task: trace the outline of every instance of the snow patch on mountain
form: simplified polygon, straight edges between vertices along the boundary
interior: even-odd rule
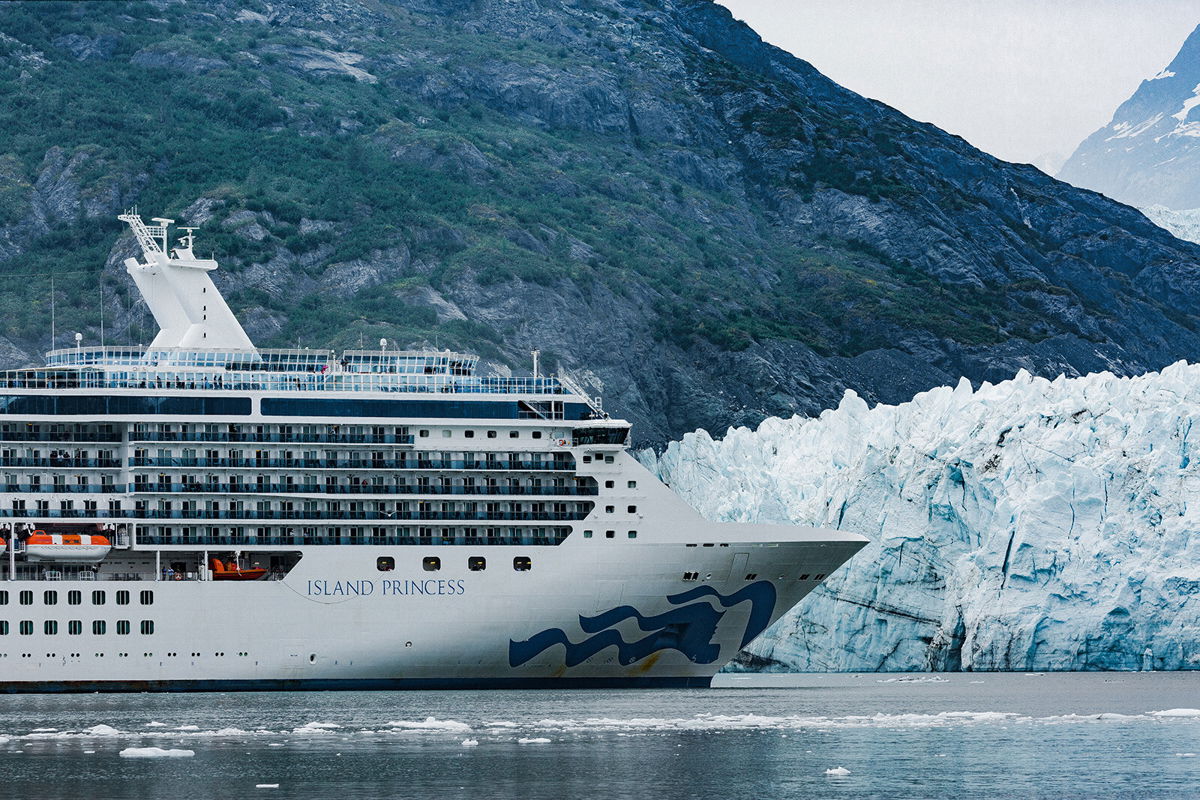
[[[811,524],[850,530],[870,537],[872,543],[748,648],[748,655],[794,670],[1200,669],[1200,466],[1192,449],[1200,438],[1200,365],[1181,364],[1132,379],[1105,373],[1049,381],[1021,372],[1014,379],[974,390],[967,381],[919,394],[909,403],[871,407],[850,391],[838,407],[815,418],[768,419],[755,430],[733,428],[719,441],[698,430],[650,460],[664,480],[710,519]]]
[[[1193,209],[1176,211],[1161,205],[1153,205],[1141,210],[1152,222],[1169,231],[1178,238],[1200,244],[1200,209]]]

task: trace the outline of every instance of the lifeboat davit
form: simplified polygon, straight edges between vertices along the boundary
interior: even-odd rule
[[[209,564],[213,580],[256,580],[261,578],[267,573],[267,569],[261,567],[247,568],[241,568],[234,561],[224,562],[214,557],[209,559]]]
[[[111,543],[107,537],[99,535],[49,534],[35,530],[25,542],[25,552],[27,560],[85,563],[94,563],[103,560],[111,550]]]

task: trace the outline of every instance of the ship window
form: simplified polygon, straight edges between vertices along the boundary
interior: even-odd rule
[[[509,438],[515,439],[520,437],[520,432],[516,430],[509,430]]]
[[[143,605],[152,605],[154,601],[154,595],[153,591],[147,590],[140,591],[140,603]]]
[[[605,481],[605,488],[609,489],[614,488],[615,484],[613,480],[607,480],[609,481]]]
[[[56,605],[58,601],[58,595],[57,591],[51,590],[44,591],[44,605]]]
[[[32,605],[33,601],[33,592],[28,590],[24,590],[19,593],[20,605]]]
[[[426,429],[422,429],[417,432],[420,438],[426,438],[430,436],[430,431]]]
[[[615,531],[611,530],[606,530],[605,535],[606,539],[611,539],[615,538]]]
[[[536,431],[536,430],[531,433],[532,438],[537,439],[541,439],[543,434],[542,431]]]
[[[633,514],[637,512],[637,506],[635,505],[629,505],[627,508],[627,513]]]
[[[636,480],[631,480],[627,482],[628,489],[629,488],[636,488],[637,484]]]
[[[82,632],[82,622],[79,620],[72,620],[68,622],[68,635],[80,635]]]
[[[54,620],[46,620],[44,623],[44,633],[47,635],[55,635],[58,631],[58,622]]]
[[[584,530],[583,533],[583,537],[586,538],[592,538],[593,534],[593,530]]]
[[[116,603],[119,605],[127,605],[130,601],[130,593],[126,590],[120,590],[116,592]]]
[[[9,635],[9,622],[6,620],[0,620],[0,635]]]
[[[492,439],[497,438],[497,431],[493,430],[489,430],[488,432],[487,430],[487,438]]]
[[[757,573],[749,573],[745,576],[745,580],[750,581],[757,579]]]
[[[635,530],[630,530],[628,533],[628,538],[632,539],[637,538],[638,534],[639,533]]]
[[[142,620],[140,624],[140,632],[144,635],[150,635],[154,633],[154,622],[150,620]]]
[[[612,456],[605,456],[604,459],[605,463],[609,464],[614,463],[614,457]]]
[[[475,434],[475,430],[465,430],[464,433],[465,438],[474,438]]]
[[[485,557],[479,556],[472,556],[468,558],[468,569],[471,571],[482,571],[486,569],[486,561]]]
[[[610,505],[605,507],[605,512],[609,514],[611,514],[615,512],[615,506]]]
[[[377,570],[381,572],[389,572],[395,570],[395,561],[394,557],[386,556],[381,556],[376,559]]]
[[[20,622],[19,627],[19,631],[21,635],[32,635],[33,631],[33,622],[30,620],[25,620]]]
[[[513,566],[514,570],[519,572],[530,571],[532,566],[531,558],[527,556],[516,556],[513,560]]]
[[[448,429],[443,429],[442,432],[442,437],[445,438],[450,438],[452,435],[452,431]]]
[[[82,593],[78,590],[72,590],[68,592],[67,601],[69,605],[80,605],[82,601]]]
[[[592,459],[593,458],[589,455],[584,455],[582,458],[583,463],[591,463]]]
[[[422,566],[424,571],[431,572],[439,571],[441,567],[441,561],[439,557],[431,556],[423,557]]]
[[[92,624],[92,633],[95,635],[102,635],[106,633],[106,622],[102,620],[95,620]]]
[[[5,591],[0,591],[0,605],[7,605],[9,602],[9,594],[7,590],[3,590]]]
[[[814,579],[818,581],[822,580],[825,576],[825,574],[817,574]]]
[[[106,592],[102,590],[94,590],[92,593],[92,605],[104,605],[106,602]]]
[[[807,574],[801,574],[798,579],[799,580],[806,580],[809,578],[809,574],[805,573]]]
[[[118,620],[116,624],[116,633],[119,635],[128,635],[130,632],[130,622],[127,620]]]

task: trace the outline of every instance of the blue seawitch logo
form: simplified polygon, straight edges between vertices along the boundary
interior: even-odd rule
[[[708,664],[718,659],[720,647],[712,641],[720,621],[726,612],[720,611],[703,598],[713,597],[725,610],[745,601],[753,603],[740,646],[744,647],[768,626],[776,601],[776,589],[769,581],[757,581],[730,595],[722,595],[710,586],[702,586],[666,598],[670,604],[682,606],[654,616],[645,616],[631,606],[620,606],[591,617],[579,616],[580,627],[589,637],[578,643],[572,643],[562,628],[550,628],[520,642],[510,640],[509,661],[511,667],[521,666],[554,645],[561,644],[565,647],[565,666],[576,666],[607,647],[617,646],[619,664],[628,666],[660,650],[673,649],[682,653],[695,663]],[[614,626],[629,618],[636,618],[640,630],[651,634],[632,642],[626,642]]]

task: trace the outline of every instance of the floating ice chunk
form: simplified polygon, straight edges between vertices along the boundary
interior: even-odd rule
[[[470,747],[477,746],[479,743],[477,739],[467,738],[462,740],[461,744],[465,747]]]
[[[276,783],[270,784],[263,783],[265,784],[256,784],[255,788],[264,789],[270,789],[279,788],[280,784]]]
[[[517,728],[517,723],[510,721],[494,721],[486,723],[486,727],[499,728]]]
[[[440,720],[431,716],[421,722],[415,721],[393,721],[386,723],[390,728],[404,730],[439,731],[461,733],[471,731],[471,726],[465,723],[451,720]]]
[[[58,730],[57,728],[49,727],[41,727],[32,729],[32,732],[54,732]]]
[[[947,679],[939,676],[906,676],[901,677],[877,680],[878,683],[945,683],[949,682]]]
[[[518,744],[542,744],[551,742],[550,738],[538,737],[523,737],[518,739]]]
[[[157,747],[131,747],[123,749],[119,752],[119,756],[127,758],[170,758],[193,757],[196,751],[185,749],[165,749]]]
[[[1178,757],[1196,757],[1197,755],[1196,753],[1188,752],[1183,752],[1174,754]]]
[[[1200,709],[1186,708],[1176,708],[1166,710],[1149,712],[1151,716],[1162,718],[1183,718],[1200,717]]]
[[[830,776],[835,776],[840,777],[850,775],[851,771],[843,767],[839,766],[824,771],[824,774]]]
[[[150,721],[152,722],[145,723],[145,727],[167,727],[166,723],[158,721]]]
[[[198,725],[190,724],[186,725],[179,726],[174,730],[183,731],[197,731],[201,729]]]
[[[122,734],[120,730],[104,724],[100,724],[83,730],[82,734],[86,736],[114,736]]]
[[[341,728],[341,725],[334,723],[314,721],[293,729],[293,733],[300,734],[329,734]]]

